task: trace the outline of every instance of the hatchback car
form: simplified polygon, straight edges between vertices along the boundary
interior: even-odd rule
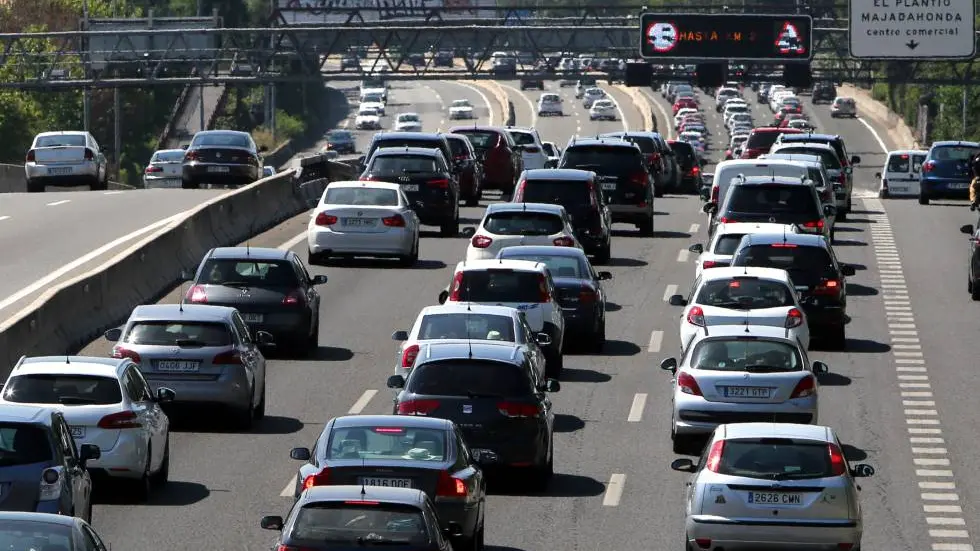
[[[823,205],[814,185],[809,179],[774,176],[753,176],[745,178],[739,178],[734,181],[715,217],[716,223],[747,222],[764,222],[796,225],[799,232],[829,237],[831,228],[826,217],[834,216],[838,210],[832,205]],[[714,204],[708,203],[704,206],[707,212],[714,212]]]
[[[796,227],[792,225],[787,225],[764,223],[743,223],[733,222],[718,225],[712,233],[706,246],[700,243],[693,244],[687,249],[691,252],[699,255],[695,261],[695,279],[701,276],[703,270],[730,266],[732,256],[737,249],[745,235],[756,233],[781,233],[785,232],[796,233]]]
[[[465,234],[472,234],[465,256],[467,261],[491,259],[495,257],[498,251],[509,246],[526,245],[550,245],[568,247],[583,248],[577,238],[567,211],[561,204],[539,203],[495,203],[488,206],[480,225],[475,228],[466,228]]]
[[[844,448],[833,429],[819,425],[762,422],[720,425],[714,432],[698,464],[687,458],[675,460],[670,466],[674,470],[693,473],[685,494],[685,546],[687,550],[739,550],[815,548],[834,549],[856,549],[860,547],[863,528],[860,499],[854,478],[874,475],[874,469],[864,463],[851,467],[844,453]]]
[[[664,139],[660,133],[640,131],[626,131],[599,134],[599,138],[615,138],[635,144],[641,151],[648,164],[648,168],[655,180],[655,196],[660,198],[667,190],[676,189],[680,183],[681,173],[673,150]]]
[[[144,171],[143,180],[143,187],[147,189],[160,188],[181,188],[182,168],[185,151],[180,148],[155,151]]]
[[[542,94],[538,101],[537,108],[538,116],[563,116],[563,101],[558,94],[550,93],[546,94]]]
[[[971,176],[970,160],[980,151],[980,143],[960,141],[940,141],[933,143],[921,168],[918,199],[919,204],[926,205],[933,199],[943,198],[956,199],[968,199]]]
[[[353,133],[348,130],[339,130],[332,130],[325,135],[327,147],[332,150],[336,151],[340,154],[356,154],[356,141]]]
[[[589,110],[589,119],[593,121],[599,120],[618,121],[618,109],[616,105],[612,100],[606,99],[599,99],[593,103]]]
[[[417,113],[403,113],[396,116],[394,123],[393,130],[397,132],[422,132],[422,121],[420,117]]]
[[[452,149],[453,157],[451,161],[455,166],[459,181],[460,200],[464,202],[465,206],[473,207],[478,206],[483,191],[484,169],[483,165],[478,158],[476,151],[469,139],[465,136],[456,134],[442,134]]]
[[[381,130],[381,125],[382,110],[377,105],[365,104],[360,104],[355,118],[354,125],[357,130]]]
[[[840,118],[842,117],[857,118],[857,108],[855,100],[849,97],[843,97],[839,96],[833,99],[830,109],[831,118]]]
[[[251,184],[262,177],[263,162],[260,154],[268,150],[266,146],[257,146],[249,133],[229,130],[208,130],[196,133],[187,149],[182,166],[182,188],[187,189],[198,189],[202,183],[236,186]]]
[[[473,106],[468,99],[457,99],[450,104],[449,111],[449,120],[476,119]]]
[[[582,97],[582,104],[584,109],[590,109],[595,101],[606,98],[607,96],[606,92],[602,89],[598,87],[592,87],[584,90]]]

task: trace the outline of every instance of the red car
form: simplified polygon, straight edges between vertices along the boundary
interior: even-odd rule
[[[693,108],[697,109],[698,107],[697,103],[693,99],[687,98],[681,98],[674,102],[672,107],[674,116],[679,110],[683,108]]]
[[[523,159],[521,151],[508,132],[503,129],[495,127],[473,125],[469,126],[451,128],[449,133],[462,135],[468,138],[483,166],[483,189],[497,189],[508,195],[513,193],[518,178],[523,171]]]
[[[747,141],[746,141],[740,158],[745,159],[754,159],[763,154],[768,153],[773,144],[780,135],[785,134],[797,134],[802,133],[802,130],[789,128],[767,127],[754,128],[750,133]]]

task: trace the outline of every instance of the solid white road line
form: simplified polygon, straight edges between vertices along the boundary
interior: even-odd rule
[[[489,99],[482,90],[470,84],[459,82],[454,82],[454,84],[464,87],[479,95],[486,106],[488,110],[488,126],[494,126],[495,116],[493,107]]]
[[[280,245],[277,249],[283,250],[287,250],[291,249],[302,241],[307,238],[307,233],[305,232],[292,238]]]
[[[611,476],[606,488],[606,490],[603,501],[603,506],[617,507],[621,499],[626,478],[626,474],[614,473]]]
[[[628,416],[627,422],[639,422],[641,421],[648,395],[644,393],[637,393],[634,397]]]
[[[663,298],[664,301],[667,302],[669,301],[670,297],[677,293],[678,287],[676,284],[671,284],[666,286],[665,291]]]
[[[648,352],[652,353],[656,353],[660,352],[663,340],[664,332],[660,330],[653,330],[651,334],[650,338],[648,342]]]
[[[862,117],[857,117],[857,120],[867,128],[877,142],[881,149],[882,153],[887,153],[889,149],[876,130]]]
[[[57,206],[71,202],[71,200],[69,199],[64,199],[66,200],[62,200],[53,202],[47,204],[47,206]]]
[[[349,410],[347,414],[355,415],[360,414],[378,392],[376,389],[368,389],[362,394]]]

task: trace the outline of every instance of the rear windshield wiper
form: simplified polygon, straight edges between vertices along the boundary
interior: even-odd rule
[[[99,402],[93,399],[77,396],[62,396],[58,397],[58,403],[65,405],[87,405],[96,404]]]
[[[794,371],[781,367],[765,365],[747,365],[749,366],[744,366],[744,370],[751,373],[769,373],[789,371]]]
[[[202,347],[207,346],[207,343],[199,340],[191,339],[177,339],[175,342],[176,345],[180,347]]]
[[[358,544],[363,546],[374,545],[409,545],[412,540],[399,539],[371,538],[361,536],[356,539]]]
[[[471,391],[468,390],[464,392],[468,398],[472,399],[485,398],[503,399],[505,396],[499,394],[487,393],[483,393]]]
[[[224,281],[217,284],[219,285],[231,287],[236,287],[240,288],[245,287],[245,288],[250,287],[249,283],[241,281]]]

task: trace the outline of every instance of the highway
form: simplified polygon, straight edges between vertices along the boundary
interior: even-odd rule
[[[971,419],[975,340],[965,279],[966,240],[957,227],[975,220],[961,205],[918,206],[914,201],[881,201],[871,196],[884,158],[881,140],[862,120],[832,120],[826,106],[805,105],[820,130],[844,135],[850,153],[863,157],[855,172],[856,192],[853,215],[838,227],[837,256],[859,270],[849,281],[848,352],[811,351],[811,359],[828,362],[832,372],[821,379],[821,423],[835,427],[847,446],[849,459],[874,464],[878,475],[862,482],[866,549],[967,551],[979,519],[974,503],[980,489],[974,477],[963,478],[980,450],[970,421],[940,426],[940,419]],[[670,377],[657,364],[678,350],[677,319],[680,311],[666,304],[666,296],[689,289],[694,269],[686,247],[706,237],[697,197],[669,196],[657,200],[656,237],[640,239],[629,225],[615,235],[609,286],[608,346],[603,354],[567,356],[562,391],[553,396],[557,413],[556,478],[545,494],[527,495],[519,488],[496,484],[487,513],[487,545],[495,551],[582,550],[674,550],[682,548],[685,475],[669,470]],[[347,413],[390,413],[391,392],[383,386],[392,369],[397,346],[389,339],[392,330],[409,328],[420,308],[433,303],[465,249],[467,240],[429,236],[423,237],[420,263],[415,269],[392,269],[383,264],[360,262],[349,266],[312,269],[331,278],[322,289],[321,348],[313,361],[269,360],[268,416],[249,434],[230,432],[204,417],[182,420],[172,439],[171,484],[144,506],[105,496],[95,508],[94,525],[113,548],[161,551],[179,548],[261,550],[270,547],[275,535],[258,528],[261,515],[286,513],[297,463],[287,457],[290,447],[311,445],[328,418]],[[591,122],[566,87],[567,116],[536,119],[529,104],[540,92],[521,93],[516,82],[502,82],[516,109],[518,125],[535,124],[543,138],[563,146],[572,135],[622,130],[624,122]],[[410,86],[396,84],[387,116],[410,110],[420,113],[426,130],[447,129],[447,104],[460,97],[485,106],[478,90],[454,83],[434,82]],[[309,216],[304,213],[249,241],[252,246],[290,247],[305,255],[304,231]],[[630,129],[642,129],[639,111],[621,92],[613,92]],[[725,138],[711,100],[703,98],[717,151]],[[671,110],[656,91],[649,94],[661,130],[669,127],[660,110]],[[86,347],[82,354],[105,355],[110,346],[100,339]],[[478,223],[481,208],[464,208],[462,225]],[[755,108],[757,126],[772,119],[767,106]],[[363,151],[371,133],[358,132],[358,145]],[[924,322],[918,331],[911,319],[918,315]],[[179,291],[162,300],[175,303]],[[919,259],[907,267],[900,258]],[[907,280],[907,299],[899,282]],[[889,246],[893,231],[897,253]]]

